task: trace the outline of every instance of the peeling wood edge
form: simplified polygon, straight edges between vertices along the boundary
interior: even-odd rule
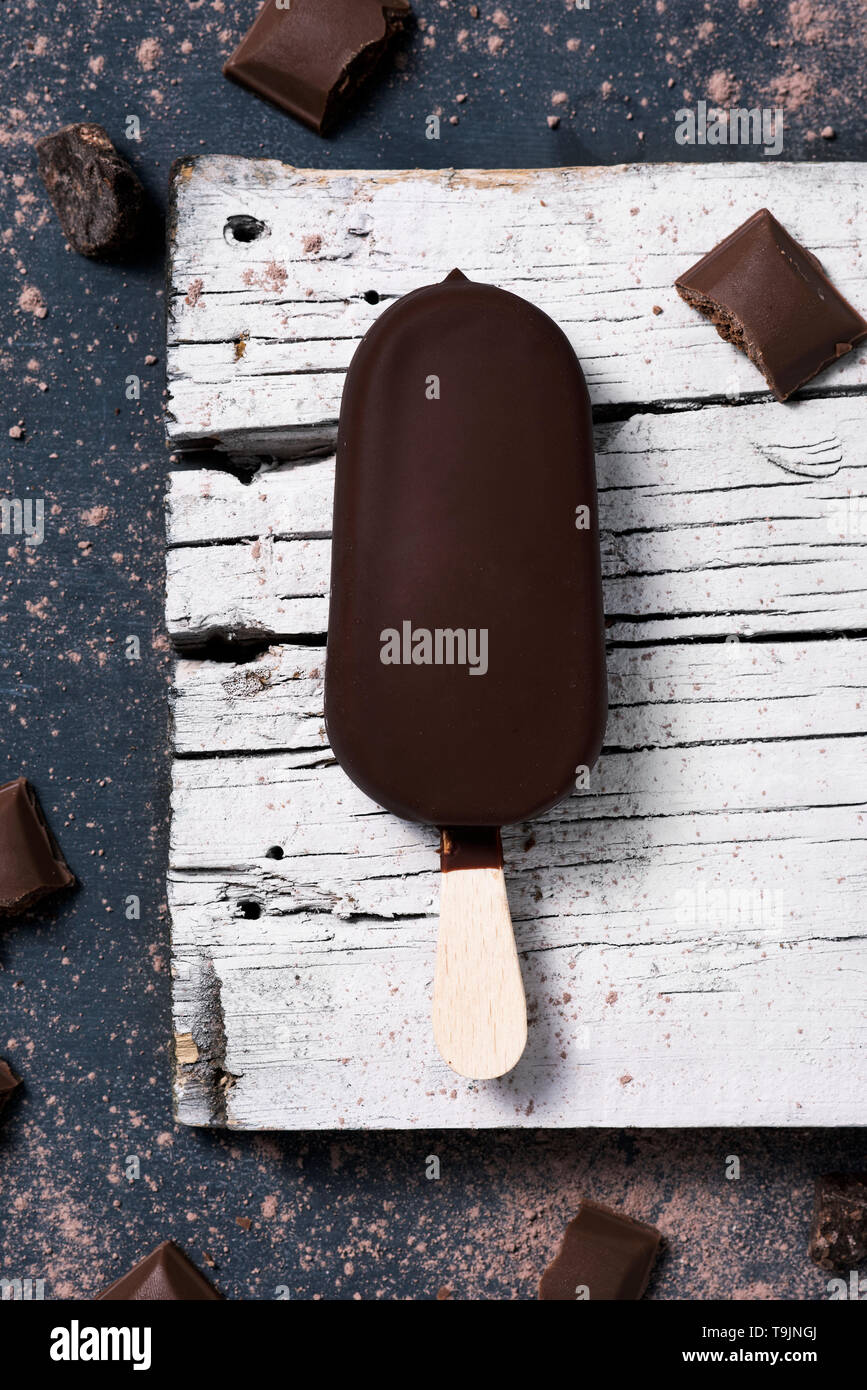
[[[173,1108],[175,1117],[180,1123],[220,1128],[232,1127],[228,1112],[228,1094],[240,1077],[225,1068],[227,1038],[222,1001],[222,983],[211,958],[187,958],[184,963],[191,968],[193,983],[192,1006],[194,1017],[188,1031],[175,1032],[173,1054]],[[190,1002],[179,1008],[177,978],[177,959],[175,962],[172,1009],[174,1022],[177,1026],[179,1012],[189,1014]]]
[[[221,162],[227,165],[279,169],[281,173],[325,184],[345,178],[365,179],[386,185],[409,180],[423,182],[440,176],[469,186],[496,187],[505,182],[525,181],[538,175],[547,177],[561,175],[589,182],[608,174],[632,172],[651,179],[657,170],[682,173],[689,169],[698,180],[712,169],[717,177],[720,169],[728,165],[746,171],[738,174],[739,179],[752,174],[764,181],[767,165],[733,160],[710,164],[698,161],[629,161],[600,165],[579,165],[513,166],[498,168],[443,166],[435,168],[311,168],[272,158],[213,153],[188,154],[178,157],[171,166],[169,177],[172,184],[182,180],[187,183],[197,172],[200,164]],[[809,164],[812,169],[841,174],[840,164],[836,161],[816,161]],[[802,172],[803,161],[774,161],[774,168]],[[867,167],[867,163],[853,160],[852,165]],[[259,180],[260,184],[268,184],[266,177]]]

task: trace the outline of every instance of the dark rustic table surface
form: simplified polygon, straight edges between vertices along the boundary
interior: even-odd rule
[[[825,1298],[827,1277],[805,1257],[813,1178],[823,1170],[866,1165],[859,1131],[605,1131],[254,1136],[184,1130],[172,1123],[169,1042],[170,951],[165,896],[170,651],[163,631],[163,495],[168,456],[163,433],[163,253],[160,235],[142,258],[121,268],[86,261],[67,249],[35,170],[34,141],[62,123],[98,120],[136,167],[160,210],[173,158],[202,151],[274,157],[310,167],[517,166],[765,157],[758,148],[684,148],[675,141],[676,111],[701,101],[785,111],[784,159],[865,159],[863,1],[651,0],[635,7],[606,0],[515,0],[472,6],[460,0],[415,0],[416,26],[391,69],[332,140],[323,141],[221,76],[221,65],[255,15],[258,0],[185,0],[181,3],[64,0],[47,7],[6,0],[0,9],[0,274],[5,312],[0,354],[3,496],[45,500],[46,538],[38,548],[4,535],[0,635],[4,778],[26,773],[37,788],[80,884],[76,891],[0,931],[0,1050],[26,1082],[0,1129],[0,1276],[45,1279],[45,1297],[91,1296],[161,1240],[175,1237],[231,1298],[400,1298],[528,1298],[581,1194],[611,1202],[661,1226],[667,1242],[648,1295],[661,1298]],[[442,116],[440,141],[424,138],[429,114]],[[141,400],[127,399],[128,377],[141,378]],[[428,1155],[440,1157],[440,1179],[426,1178]],[[141,659],[128,660],[129,636],[140,639]],[[126,916],[130,896],[140,899],[140,918]]]

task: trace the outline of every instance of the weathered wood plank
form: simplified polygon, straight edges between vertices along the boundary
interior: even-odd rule
[[[742,642],[613,649],[608,656],[609,710],[606,744],[609,748],[682,747],[701,743],[763,741],[867,732],[867,638],[780,644]],[[257,659],[231,664],[209,661],[178,660],[174,681],[174,745],[181,756],[286,750],[319,753],[328,751],[323,711],[325,648],[275,646]]]
[[[595,405],[675,404],[731,394],[765,394],[757,371],[676,296],[673,280],[727,232],[769,200],[775,215],[817,254],[842,292],[858,305],[867,301],[867,260],[863,253],[865,166],[857,164],[622,166],[606,169],[360,172],[300,170],[273,161],[207,156],[181,164],[173,181],[168,350],[169,436],[177,447],[212,445],[236,453],[290,457],[333,443],[344,373],[359,339],[388,302],[459,267],[470,275],[515,291],[549,312],[567,333],[581,358]],[[867,385],[867,351],[853,352],[806,389],[807,395]],[[256,217],[265,229],[255,241],[237,241],[226,228],[229,215]]]
[[[862,1106],[863,1074],[856,1057],[863,1028],[863,997],[857,986],[864,943],[857,923],[863,898],[864,789],[862,771],[867,739],[803,740],[796,760],[788,743],[641,751],[602,758],[594,793],[574,796],[530,827],[514,827],[504,835],[509,892],[533,1020],[526,1058],[505,1082],[470,1084],[448,1072],[434,1052],[429,1022],[438,886],[435,831],[397,821],[372,807],[336,766],[293,767],[285,755],[185,759],[176,763],[170,891],[179,979],[189,982],[205,971],[211,990],[179,995],[176,1028],[194,1034],[201,1061],[178,1072],[180,1114],[194,1122],[208,1122],[205,1111],[223,1099],[225,1123],[258,1126],[732,1123],[856,1123]],[[214,1097],[225,1071],[239,1079]]]
[[[173,826],[168,887],[173,919],[178,1116],[187,1123],[276,1128],[863,1123],[866,640],[863,636],[867,352],[856,352],[786,407],[764,399],[756,371],[675,297],[672,280],[726,230],[765,203],[818,253],[842,290],[861,306],[867,298],[863,252],[864,166],[733,166],[489,173],[330,174],[211,157],[184,165],[178,178],[169,328],[170,436],[183,447],[201,445],[303,461],[259,470],[247,484],[221,469],[184,467],[170,479],[168,629],[179,647],[227,636],[264,639],[269,648],[245,661],[179,660],[174,695]],[[502,1082],[467,1083],[443,1066],[433,1046],[429,1016],[439,891],[435,831],[386,815],[348,781],[329,751],[322,717],[323,644],[290,640],[325,633],[335,426],[343,373],[359,338],[388,301],[457,265],[533,299],[565,326],[585,366],[595,404],[605,408],[596,429],[611,698],[606,747],[589,786],[534,823],[504,831],[508,884],[530,1007],[530,1043],[520,1066]],[[231,212],[260,217],[264,236],[241,244],[223,235]],[[740,634],[787,640],[722,641]]]
[[[605,604],[613,641],[731,634],[843,631],[863,628],[867,596],[867,573],[863,561],[867,508],[859,510],[867,465],[861,441],[867,431],[867,397],[813,400],[792,407],[773,402],[736,407],[715,406],[669,415],[646,414],[596,427],[596,439]],[[167,623],[178,644],[199,643],[215,633],[262,637],[322,633],[327,624],[333,458],[261,471],[249,485],[216,469],[176,472],[170,483]]]

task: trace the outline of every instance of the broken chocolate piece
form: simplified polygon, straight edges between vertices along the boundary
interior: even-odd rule
[[[737,346],[754,362],[780,401],[786,400],[792,393],[867,337],[867,322],[833,287],[815,256],[795,241],[767,209],[762,208],[676,281],[676,290],[685,301],[712,321],[721,337]]]
[[[167,1241],[159,1246],[128,1273],[119,1279],[97,1297],[96,1301],[200,1301],[221,1300],[222,1296],[173,1242]]]
[[[867,1262],[867,1172],[853,1174],[833,1173],[817,1179],[808,1252],[812,1260],[826,1270],[857,1269]]]
[[[224,68],[224,74],[270,100],[321,135],[331,128],[384,55],[394,37],[403,29],[411,14],[408,0],[292,0],[291,6],[267,0],[254,23]]]
[[[75,880],[43,816],[35,791],[23,777],[0,786],[0,916],[23,912],[44,896],[73,884]]]
[[[4,1060],[0,1059],[0,1113],[21,1084],[21,1081]]]
[[[116,150],[104,129],[95,123],[81,123],[68,126],[36,143],[39,171],[68,240],[76,251],[91,257],[108,256],[129,248],[139,235],[145,203],[144,189],[132,168]]]
[[[539,1287],[539,1299],[548,1301],[601,1300],[638,1300],[645,1291],[661,1238],[657,1229],[591,1201],[582,1201],[578,1214],[567,1226],[558,1254],[542,1276]]]

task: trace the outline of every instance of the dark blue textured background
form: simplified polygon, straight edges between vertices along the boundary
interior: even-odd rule
[[[296,1297],[493,1297],[529,1297],[580,1194],[611,1201],[663,1226],[669,1244],[650,1289],[660,1297],[823,1297],[826,1278],[805,1255],[812,1176],[829,1167],[865,1165],[859,1132],[604,1132],[323,1136],[242,1136],[175,1129],[170,1112],[168,923],[165,908],[168,647],[162,631],[163,493],[168,458],[161,420],[164,310],[160,237],[142,262],[121,268],[87,262],[67,250],[35,171],[34,140],[69,120],[102,122],[163,208],[171,159],[201,151],[270,156],[313,167],[522,166],[695,158],[762,158],[758,150],[685,150],[673,141],[675,110],[728,89],[739,104],[787,107],[785,158],[867,158],[863,111],[863,6],[675,0],[632,6],[594,0],[586,13],[561,0],[471,6],[427,0],[414,6],[421,22],[391,71],[328,143],[221,77],[220,66],[256,13],[256,3],[65,3],[31,9],[20,0],[0,5],[0,278],[5,312],[0,340],[2,495],[46,498],[48,534],[38,550],[1,538],[0,643],[1,775],[32,778],[81,885],[77,893],[0,930],[0,1050],[25,1078],[26,1090],[0,1128],[0,1258],[3,1275],[46,1278],[46,1296],[92,1295],[163,1238],[174,1235],[232,1297],[270,1298],[282,1284]],[[126,401],[123,383],[132,372],[143,378],[142,402]],[[424,139],[425,116],[441,111],[441,141]],[[741,1181],[724,1180],[726,1155],[742,1157]],[[129,1183],[122,1172],[128,1155],[139,1156],[142,1178]],[[125,920],[124,899],[141,895],[141,921]],[[441,1181],[424,1179],[427,1154],[441,1157]],[[128,114],[140,117],[141,143],[123,138]],[[142,661],[125,660],[126,636],[141,638]]]

